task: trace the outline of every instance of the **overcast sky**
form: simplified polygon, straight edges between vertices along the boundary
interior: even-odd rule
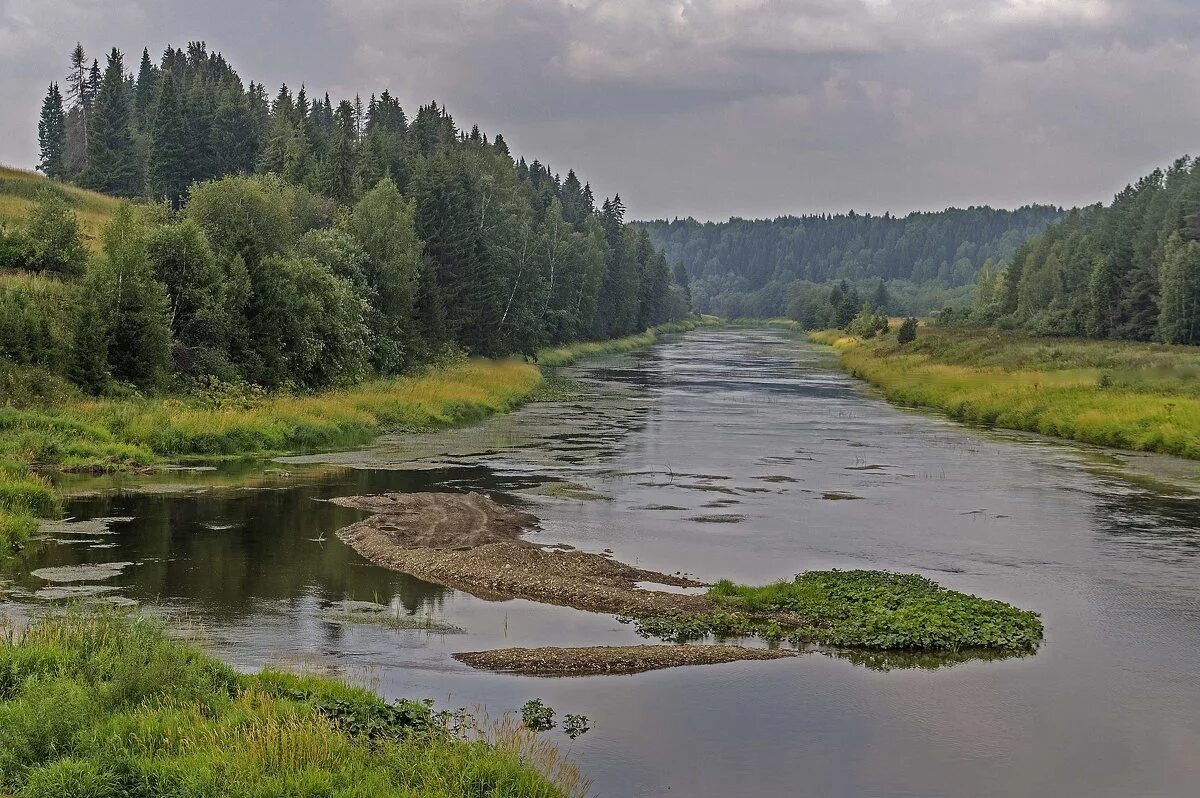
[[[78,39],[96,57],[115,44],[135,63],[145,45],[157,59],[166,45],[202,39],[225,54],[245,80],[300,85],[337,97],[391,88],[408,110],[432,98],[446,103],[460,126],[503,132],[514,151],[591,181],[598,197],[619,190],[633,217],[729,217],[844,210],[901,212],[957,205],[1080,204],[1109,199],[1124,183],[1187,152],[1200,152],[1200,0],[354,0],[0,0],[0,162],[30,168],[36,161],[36,115],[47,84],[65,75],[68,52]]]

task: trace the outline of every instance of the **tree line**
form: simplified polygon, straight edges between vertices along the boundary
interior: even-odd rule
[[[1010,211],[981,207],[909,214],[905,216],[848,214],[795,216],[756,220],[735,218],[719,223],[682,219],[639,222],[672,263],[682,260],[691,279],[691,292],[697,309],[725,316],[764,317],[782,315],[793,300],[794,281],[825,284],[845,279],[869,291],[878,277],[914,300],[905,312],[918,313],[963,295],[961,288],[973,285],[980,270],[1006,261],[1021,243],[1062,216],[1061,208],[1033,205]]]
[[[105,228],[97,255],[88,254],[67,199],[49,183],[23,229],[0,233],[0,267],[41,273],[39,279],[7,280],[0,296],[14,314],[0,325],[0,357],[61,370],[85,388],[100,392],[118,382],[154,389],[172,378],[210,375],[275,388],[313,389],[411,369],[447,351],[496,356],[579,339],[617,337],[690,314],[689,298],[647,233],[627,224],[619,195],[596,205],[590,188],[570,170],[564,178],[539,161],[514,160],[503,137],[459,129],[445,109],[431,102],[410,118],[390,93],[335,103],[282,86],[269,101],[263,84],[246,85],[222,55],[195,41],[184,50],[169,47],[156,65],[145,49],[136,76],[126,71],[122,52],[111,49],[104,70],[78,46],[71,55],[65,93],[53,82],[44,101],[39,125],[40,169],[50,178],[141,201],[123,206]]]
[[[1118,193],[1110,205],[1079,208],[1020,246],[1002,268],[981,273],[973,306],[944,313],[943,321],[1021,328],[1037,334],[1200,344],[1200,160],[1183,156],[1166,169],[1157,169]]]

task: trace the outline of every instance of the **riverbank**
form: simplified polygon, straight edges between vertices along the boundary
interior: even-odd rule
[[[1195,347],[1129,342],[1035,338],[1020,333],[995,330],[921,327],[916,340],[901,346],[893,334],[863,341],[836,330],[809,333],[809,340],[836,348],[842,364],[850,373],[877,386],[888,400],[903,405],[935,409],[963,422],[1030,432],[1096,445],[1200,459],[1200,349]]]
[[[587,782],[548,742],[513,722],[472,724],[414,701],[386,702],[373,692],[330,679],[265,670],[255,674],[242,674],[171,635],[156,621],[137,616],[68,614],[45,618],[24,631],[6,627],[0,643],[0,793],[35,797],[68,795],[110,796],[257,795],[366,795],[381,796],[569,798],[590,794]]]
[[[14,407],[0,406],[0,552],[23,544],[36,527],[38,517],[54,516],[60,505],[47,473],[56,471],[99,472],[141,469],[167,463],[210,461],[223,458],[268,457],[284,453],[320,451],[366,444],[384,432],[423,431],[471,424],[534,399],[544,378],[537,366],[519,361],[475,359],[434,368],[418,375],[371,381],[349,388],[310,395],[271,395],[219,392],[204,395],[117,399],[98,399],[67,395],[53,402],[30,402]],[[602,342],[582,342],[539,351],[538,363],[550,367],[569,364],[583,357],[630,351],[655,344],[659,335],[696,329],[696,321],[657,326],[637,335]]]
[[[702,326],[709,326],[721,323],[714,317],[701,317],[700,321],[684,321],[668,323],[649,328],[643,333],[605,341],[579,342],[557,347],[542,348],[537,353],[537,361],[541,366],[553,367],[569,365],[585,357],[624,353],[651,346],[657,343],[660,335],[687,332]]]

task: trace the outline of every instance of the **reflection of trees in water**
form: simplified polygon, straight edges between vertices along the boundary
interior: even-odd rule
[[[488,452],[465,456],[445,467],[423,470],[299,468],[290,481],[260,463],[196,474],[180,473],[178,481],[205,493],[114,493],[72,500],[67,515],[80,519],[129,515],[134,521],[116,524],[104,541],[113,548],[94,549],[85,544],[48,544],[25,557],[16,580],[31,590],[45,585],[28,573],[35,568],[121,561],[137,563],[109,584],[120,587],[123,594],[144,602],[175,601],[197,605],[216,617],[237,618],[253,614],[260,601],[302,602],[313,597],[330,603],[348,599],[400,605],[409,614],[441,610],[451,590],[370,564],[335,538],[337,530],[361,517],[359,513],[321,500],[344,495],[431,490],[519,491],[540,485],[552,477],[530,472],[519,448],[508,455],[523,467],[505,472],[502,464],[488,465]],[[657,354],[652,349],[601,368],[572,369],[590,381],[587,391],[597,396],[555,409],[552,424],[535,448],[552,451],[554,459],[570,461],[577,456],[595,463],[617,456],[629,435],[642,430],[651,411],[650,394],[661,381]],[[499,493],[497,498],[507,503],[517,500]]]
[[[1136,548],[1140,554],[1164,559],[1193,558],[1200,554],[1200,499],[1194,496],[1172,495],[1145,490],[1126,490],[1121,496],[1108,493],[1097,493],[1097,502],[1093,515],[1093,528],[1110,542],[1129,548]]]
[[[968,650],[936,653],[903,651],[869,651],[855,650],[833,651],[820,650],[820,653],[869,669],[883,672],[908,669],[936,670],[974,661],[995,661],[1036,656],[1030,653],[1000,652],[988,650]]]
[[[429,488],[448,475],[443,471],[345,471],[323,476],[314,482],[264,490],[227,491],[198,495],[116,495],[73,502],[68,513],[78,518],[131,515],[135,520],[112,527],[115,534],[104,540],[116,547],[97,551],[81,544],[49,546],[26,562],[27,568],[126,560],[136,563],[117,582],[128,596],[144,601],[179,599],[199,604],[215,614],[241,615],[252,611],[254,600],[293,599],[314,588],[323,600],[355,599],[388,603],[395,597],[408,612],[441,607],[448,590],[369,564],[336,538],[335,531],[361,517],[357,512],[320,500],[340,495]],[[40,587],[35,578],[28,587]]]

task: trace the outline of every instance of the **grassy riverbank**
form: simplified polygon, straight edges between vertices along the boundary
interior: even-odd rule
[[[50,471],[110,471],[136,469],[160,463],[236,457],[260,457],[286,452],[325,450],[364,444],[384,432],[438,429],[473,423],[495,413],[507,412],[532,398],[543,379],[538,367],[516,360],[477,360],[432,369],[424,374],[369,382],[351,388],[310,395],[261,395],[221,392],[200,395],[118,399],[85,398],[66,388],[40,391],[54,399],[0,407],[0,551],[21,545],[36,527],[38,517],[52,515],[60,508],[55,492],[43,473]],[[629,351],[654,344],[660,334],[695,329],[695,321],[655,327],[640,334],[608,341],[586,342],[539,351],[539,362],[547,366],[564,365],[588,356]],[[35,378],[32,369],[21,369],[12,379]]]
[[[836,330],[811,333],[810,340],[835,347],[846,370],[878,386],[889,400],[906,405],[938,409],[958,420],[1002,428],[1028,431],[1092,444],[1200,459],[1200,348],[1135,342],[1035,338],[1019,333],[992,330],[921,328],[916,341],[901,346],[893,334],[863,341]]]
[[[432,798],[556,798],[585,795],[588,789],[576,770],[560,759],[552,746],[513,723],[477,729],[437,715],[422,703],[403,701],[389,704],[372,692],[327,679],[269,671],[243,675],[169,635],[155,621],[134,617],[70,614],[40,621],[24,632],[8,629],[0,645],[0,793],[35,798],[68,795],[161,797],[211,795],[278,796],[394,796]]]
[[[623,353],[647,347],[657,343],[659,335],[691,331],[699,327],[718,323],[713,317],[705,317],[700,322],[692,321],[685,321],[663,324],[649,329],[642,333],[612,340],[574,343],[558,347],[545,348],[538,351],[537,355],[539,364],[550,367],[569,365],[584,357]]]
[[[50,482],[38,472],[54,470],[101,471],[138,468],[161,462],[239,456],[263,456],[288,451],[310,451],[363,444],[385,431],[435,429],[475,422],[491,414],[510,410],[527,400],[543,379],[537,367],[516,361],[472,360],[409,377],[373,381],[347,389],[305,396],[207,396],[112,399],[73,398],[57,404],[0,408],[0,546],[8,550],[24,541],[35,524],[35,517],[52,515],[59,506]]]

